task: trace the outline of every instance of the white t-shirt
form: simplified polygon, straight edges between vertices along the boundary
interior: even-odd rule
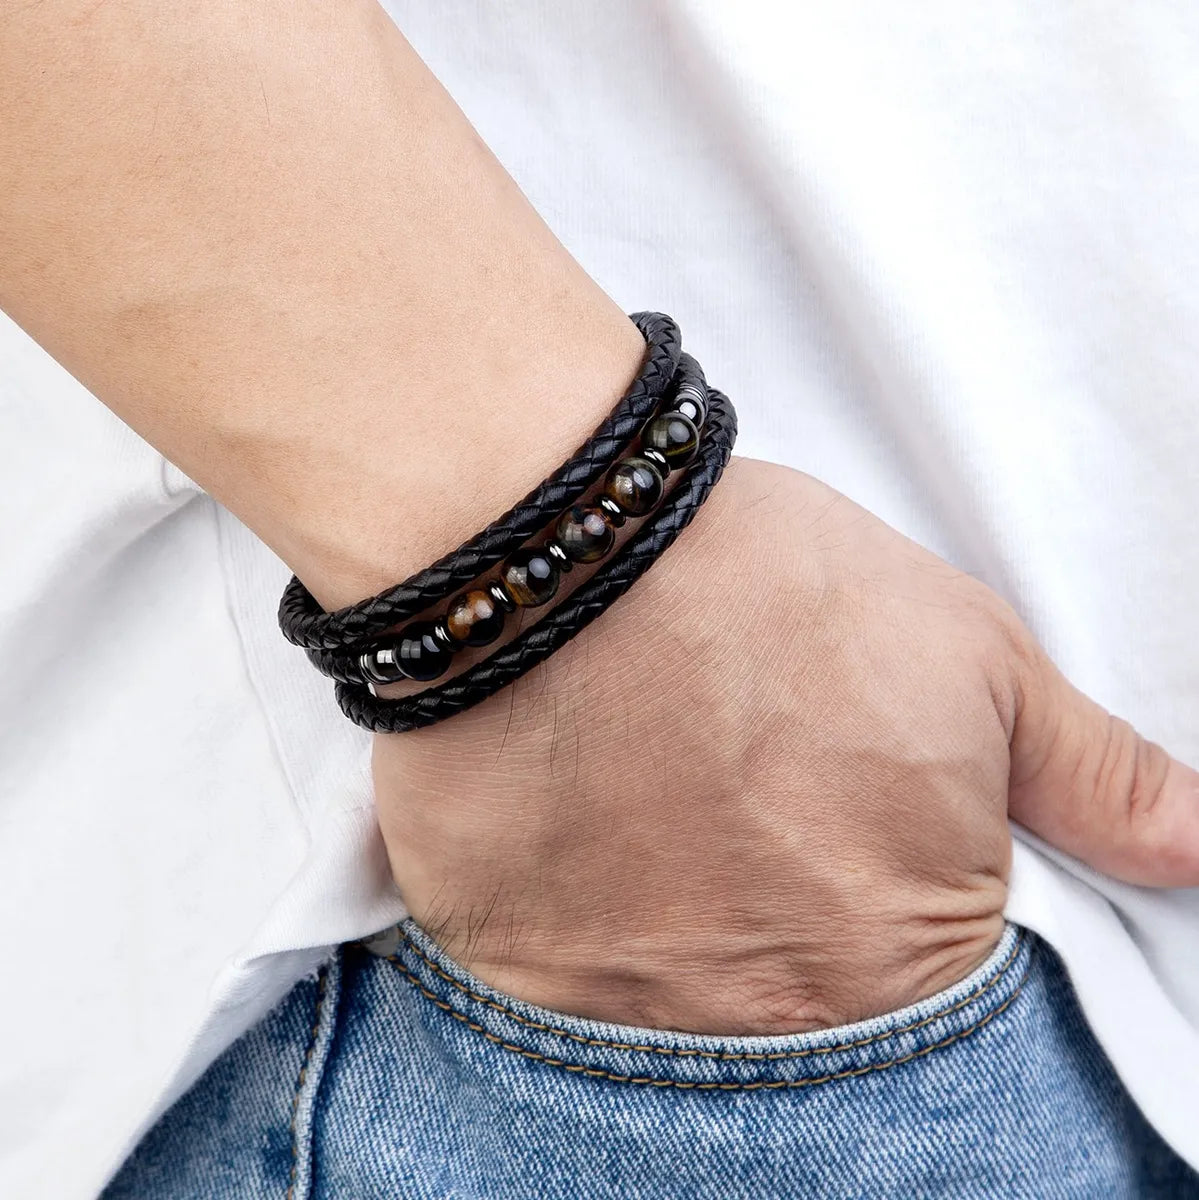
[[[1199,536],[1199,72],[1199,7],[1187,0],[1124,4],[1029,0],[989,6],[849,0],[823,6],[696,0],[402,2],[392,6],[399,23],[563,241],[625,309],[657,308],[674,314],[712,380],[735,399],[742,423],[737,452],[787,463],[821,477],[1010,598],[1078,685],[1183,758],[1199,765]],[[253,536],[119,423],[13,325],[0,321],[0,918],[8,974],[0,993],[0,1195],[61,1200],[93,1195],[154,1117],[336,942],[373,931],[401,915],[371,810],[367,736],[340,717],[327,684],[277,632],[273,614],[287,571]],[[1110,883],[1021,839],[1008,915],[1043,933],[1065,958],[1097,1034],[1149,1120],[1199,1168],[1199,891],[1152,892]]]

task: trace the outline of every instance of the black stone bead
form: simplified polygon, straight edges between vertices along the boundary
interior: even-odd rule
[[[605,495],[616,503],[624,513],[633,516],[641,516],[650,512],[661,499],[664,491],[663,475],[657,465],[645,457],[634,455],[617,462],[609,469],[604,486]]]
[[[608,515],[599,507],[575,504],[571,506],[561,514],[556,527],[556,536],[574,562],[587,563],[597,561],[609,552],[614,542],[614,528]]]
[[[482,646],[494,641],[503,632],[505,613],[487,589],[475,588],[461,594],[451,602],[445,617],[445,625],[452,637],[462,644],[473,646]]]
[[[664,413],[652,419],[646,426],[642,435],[643,446],[659,451],[672,469],[684,466],[693,459],[698,449],[699,437],[696,425],[682,415],[675,413]]]
[[[539,547],[525,547],[511,555],[503,566],[501,575],[505,586],[516,602],[523,607],[534,607],[544,604],[554,597],[559,585],[560,572],[547,552]]]
[[[394,664],[406,678],[423,681],[431,680],[442,674],[450,665],[452,653],[437,637],[434,631],[434,623],[430,621],[418,621],[411,623],[402,630],[393,644],[392,653]]]
[[[706,409],[702,401],[695,396],[682,394],[672,403],[671,411],[675,412],[689,420],[698,427],[702,425],[706,417]]]
[[[675,397],[668,405],[672,413],[682,413],[697,429],[708,419],[708,393],[695,383],[684,383],[675,393]]]

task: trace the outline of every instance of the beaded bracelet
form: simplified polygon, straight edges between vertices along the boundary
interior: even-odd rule
[[[689,523],[718,480],[731,455],[737,429],[735,410],[724,394],[712,388],[710,395],[710,412],[698,458],[687,467],[677,487],[671,491],[652,520],[643,525],[609,562],[529,629],[480,662],[441,685],[401,699],[380,699],[367,688],[343,682],[336,686],[337,700],[345,716],[372,732],[402,732],[424,727],[470,708],[519,678],[580,632],[632,586]]]
[[[337,698],[347,717],[378,732],[417,728],[469,707],[523,674],[595,618],[640,575],[689,522],[728,462],[736,432],[736,416],[724,394],[708,390],[700,364],[681,350],[677,325],[663,313],[639,313],[631,315],[649,346],[641,372],[609,417],[557,472],[486,529],[437,562],[382,594],[328,614],[294,576],[280,602],[279,623],[288,639],[304,647],[315,666],[338,680]],[[546,605],[557,594],[563,574],[578,564],[598,564],[615,547],[616,531],[630,518],[645,517],[661,505],[657,515],[637,530],[616,556],[529,630],[441,686],[397,700],[377,698],[372,686],[408,679],[428,681],[445,673],[456,650],[487,645],[501,637],[508,613]],[[397,634],[379,637],[504,559],[498,578],[476,583],[453,599],[441,617],[412,621]],[[663,504],[668,473],[681,467],[685,475]],[[554,533],[538,546],[522,544],[552,521]],[[593,504],[577,501],[604,475],[602,491]]]
[[[366,600],[328,613],[293,575],[281,598],[278,617],[283,635],[294,644],[315,650],[339,650],[384,632],[447,596],[452,590],[475,579],[541,530],[558,512],[579,498],[599,477],[619,452],[653,414],[680,365],[681,341],[677,324],[665,313],[641,312],[630,315],[647,342],[647,355],[641,371],[610,415],[561,468],[485,529],[441,559],[392,588]]]
[[[386,684],[408,679],[429,682],[450,668],[453,653],[465,648],[486,646],[501,637],[507,616],[520,608],[540,608],[555,597],[563,575],[577,564],[593,564],[605,558],[614,547],[616,531],[629,519],[647,516],[663,498],[668,474],[689,464],[697,454],[708,407],[708,389],[698,363],[684,353],[672,392],[640,432],[641,449],[614,460],[605,477],[602,493],[595,504],[573,504],[558,516],[554,534],[540,545],[519,548],[505,560],[497,578],[479,582],[453,599],[442,617],[413,621],[397,634],[358,648],[308,652],[316,667],[344,684]]]

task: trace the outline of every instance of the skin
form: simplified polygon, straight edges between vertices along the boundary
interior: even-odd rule
[[[1010,857],[1008,815],[1103,871],[1146,885],[1199,885],[1199,776],[1070,687],[1003,600],[811,478],[778,466],[737,458],[689,530],[637,585],[577,639],[511,688],[441,726],[375,741],[377,807],[396,879],[414,915],[483,978],[526,999],[587,1016],[704,1032],[770,1034],[840,1023],[917,1000],[966,975],[999,937]],[[142,0],[9,2],[0,3],[0,305],[120,416],[243,519],[331,608],[372,594],[455,546],[549,474],[611,407],[638,369],[644,347],[633,325],[564,250],[385,15],[364,0],[328,5],[222,0],[183,11]]]
[[[493,702],[417,734],[377,741],[376,769],[382,793],[394,799],[380,810],[394,868],[412,910],[485,979],[547,1007],[643,1025],[732,1034],[779,1033],[843,1023],[894,1009],[961,979],[987,956],[1001,934],[1011,850],[1007,814],[1104,871],[1148,885],[1188,885],[1199,879],[1199,777],[1071,687],[1003,600],[814,479],[782,467],[737,458],[683,540],[592,627]]]

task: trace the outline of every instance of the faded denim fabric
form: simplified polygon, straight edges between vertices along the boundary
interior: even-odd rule
[[[974,975],[929,1000],[881,1018],[818,1033],[772,1038],[712,1038],[601,1024],[541,1010],[496,993],[447,958],[411,921],[370,944],[344,946],[318,980],[301,982],[274,1013],[229,1050],[149,1134],[105,1194],[107,1200],[218,1200],[272,1197],[289,1200],[473,1200],[780,1197],[1079,1198],[1188,1200],[1199,1197],[1199,1178],[1166,1147],[1138,1113],[1088,1030],[1056,954],[1032,934],[1009,924],[998,950]]]

